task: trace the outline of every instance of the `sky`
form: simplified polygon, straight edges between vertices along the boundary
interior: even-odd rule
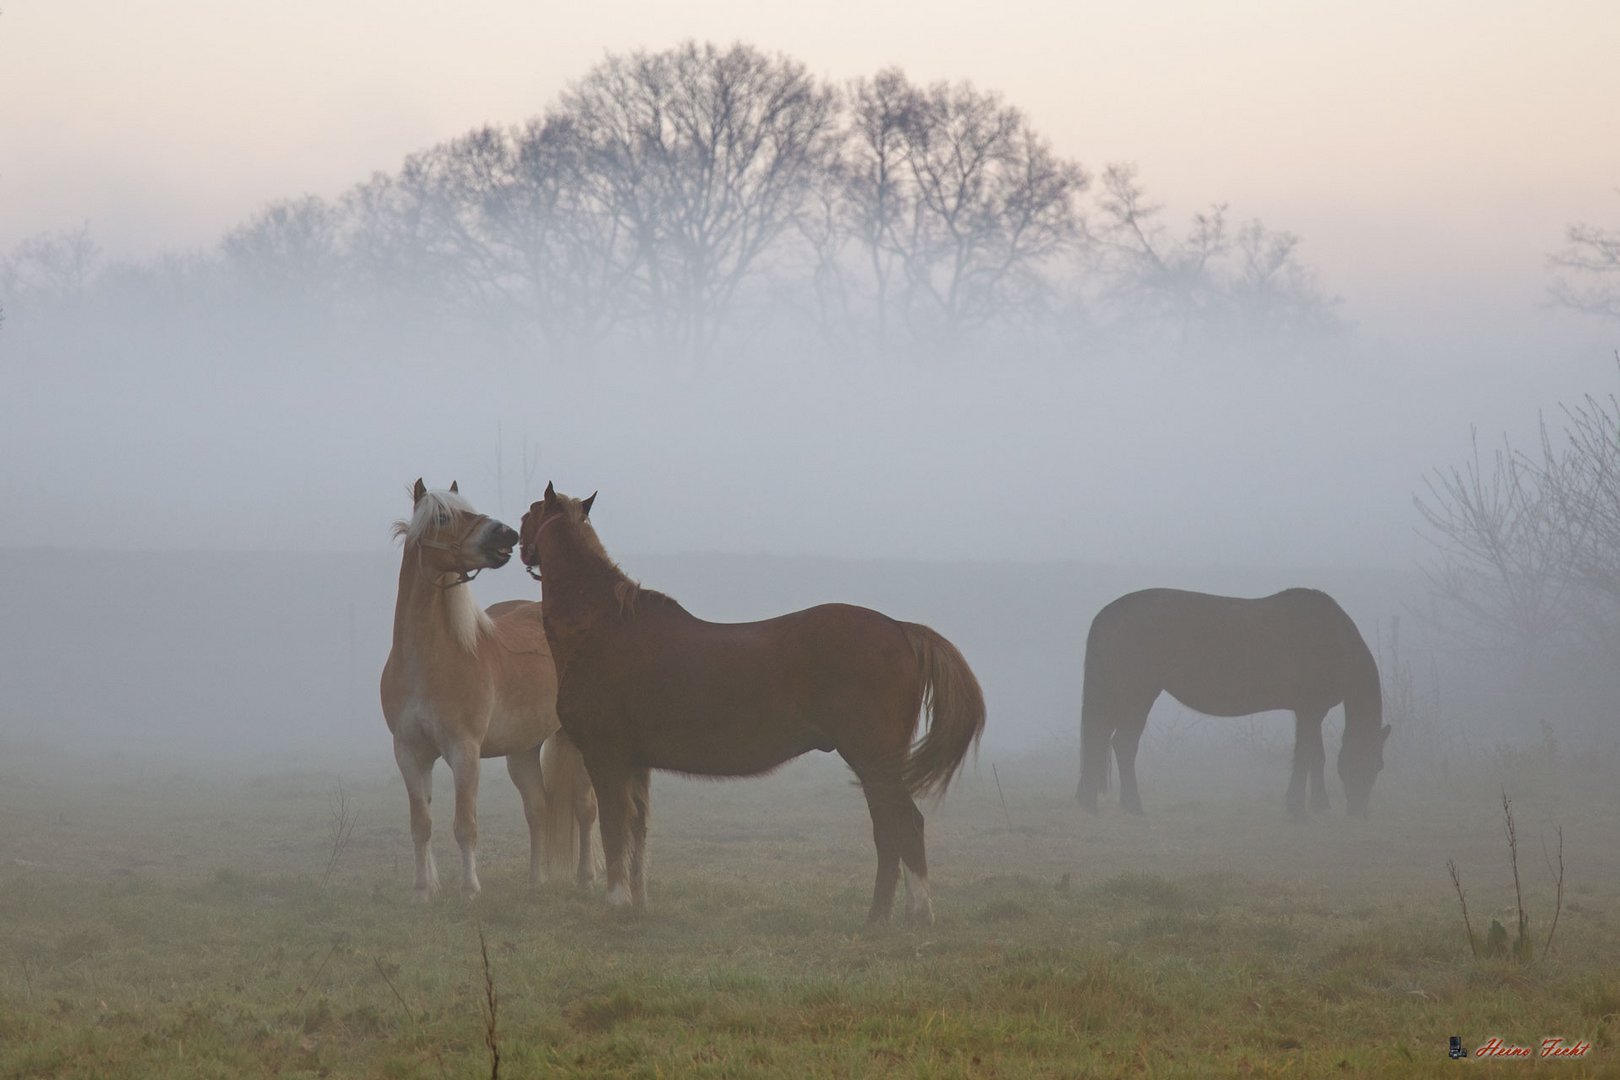
[[[0,20],[0,249],[33,232],[86,225],[115,257],[206,245],[266,202],[307,192],[330,196],[415,151],[479,124],[515,122],[537,113],[607,52],[668,46],[685,38],[744,41],[793,54],[822,76],[839,81],[897,64],[919,81],[967,78],[1025,109],[1060,150],[1094,170],[1110,161],[1136,161],[1152,193],[1182,215],[1214,201],[1304,237],[1304,256],[1375,332],[1442,318],[1491,323],[1543,299],[1546,258],[1570,222],[1620,220],[1620,5],[1598,2],[1291,3],[1286,0],[1166,0],[1108,5],[840,0],[795,5],[719,0],[553,4],[495,0],[471,6],[422,0],[288,0],[274,5],[185,0],[142,6],[115,0],[7,0]]]
[[[1356,329],[1353,347],[1279,366],[1262,357],[1134,357],[1114,367],[1073,362],[770,367],[682,369],[649,356],[646,368],[477,370],[465,355],[394,356],[387,340],[337,361],[264,352],[273,344],[172,356],[113,327],[95,356],[30,354],[17,312],[0,331],[0,666],[31,672],[33,690],[4,701],[57,701],[80,680],[77,610],[117,611],[147,648],[125,660],[147,676],[140,716],[183,715],[202,726],[267,641],[285,656],[320,645],[330,683],[305,689],[311,741],[339,687],[375,732],[354,643],[380,651],[391,601],[389,522],[407,512],[410,481],[459,482],[476,506],[514,522],[548,479],[576,496],[601,489],[593,519],[632,574],[680,570],[645,558],[692,552],[903,560],[939,576],[896,601],[895,614],[947,618],[971,641],[998,577],[939,587],[952,566],[1020,563],[1114,568],[1116,577],[1075,571],[1051,599],[1079,620],[1125,581],[1248,593],[1337,581],[1329,568],[1357,568],[1372,585],[1347,600],[1365,628],[1403,609],[1366,596],[1408,589],[1431,550],[1415,529],[1425,477],[1467,456],[1472,429],[1488,454],[1504,431],[1526,444],[1559,402],[1616,389],[1616,327],[1550,307],[1546,259],[1572,221],[1620,227],[1620,3],[1156,1],[1105,5],[824,0],[817,4],[440,2],[0,0],[0,252],[35,232],[85,227],[114,259],[205,248],[270,201],[309,193],[329,197],[471,127],[534,117],[607,53],[704,39],[785,51],[835,82],[898,65],[916,82],[966,78],[1023,108],[1058,150],[1092,170],[1127,161],[1178,222],[1212,202],[1303,237],[1301,252]],[[181,706],[160,661],[217,635],[228,614],[259,605],[276,616],[221,636],[212,684]],[[700,613],[768,615],[776,593],[740,595],[727,572],[675,580]],[[202,551],[198,582],[150,626],[137,588],[191,577],[184,560]],[[1061,697],[1013,643],[985,671],[998,693],[1020,680]],[[81,706],[86,731],[101,732],[124,688],[110,677]],[[486,600],[533,594],[534,585],[514,566],[480,584]],[[281,668],[268,666],[258,710],[287,713]],[[835,582],[813,598],[882,599]],[[1083,635],[1077,621],[1052,640],[1077,657]],[[365,563],[297,561],[334,552],[364,554]],[[6,613],[52,609],[49,627]]]
[[[521,514],[519,484],[495,484],[498,437],[512,469],[531,438],[560,484],[606,488],[604,513],[624,516],[625,549],[775,551],[932,558],[1175,559],[1190,549],[1212,562],[1410,564],[1418,552],[1411,498],[1431,470],[1467,455],[1469,430],[1533,437],[1538,411],[1613,384],[1613,328],[1548,306],[1546,258],[1570,221],[1620,222],[1620,4],[1151,2],[1119,5],[821,3],[541,4],[285,0],[275,5],[186,0],[143,6],[99,0],[4,0],[0,27],[0,250],[34,232],[85,225],[114,258],[205,247],[270,200],[308,193],[332,196],[410,153],[484,123],[516,122],[540,112],[606,53],[700,38],[785,50],[831,81],[901,65],[915,81],[966,78],[1024,108],[1060,150],[1091,168],[1132,160],[1151,193],[1179,217],[1213,200],[1304,237],[1303,251],[1360,335],[1357,361],[1324,360],[1281,377],[1272,369],[905,373],[659,372],[565,378],[553,371],[482,377],[445,358],[442,370],[303,373],[245,362],[155,381],[162,357],[72,375],[30,356],[0,366],[0,495],[21,511],[13,545],[94,533],[111,507],[143,526],[124,541],[139,546],[370,550],[412,478],[461,479],[483,507]],[[997,509],[963,514],[980,497]]]

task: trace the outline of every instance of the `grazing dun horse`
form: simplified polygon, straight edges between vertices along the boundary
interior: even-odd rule
[[[922,818],[913,797],[944,790],[983,731],[985,708],[979,685],[959,651],[934,630],[859,607],[829,604],[759,622],[723,624],[701,621],[664,594],[639,587],[608,557],[588,518],[595,495],[583,501],[557,494],[549,483],[542,501],[534,503],[522,521],[521,558],[545,582],[545,627],[559,674],[558,717],[581,752],[600,803],[610,905],[646,905],[645,856],[652,768],[713,777],[761,775],[810,750],[837,751],[859,778],[872,820],[879,865],[868,919],[882,921],[890,914],[901,866],[905,867],[909,917],[932,921]],[[927,733],[912,745],[923,709],[931,714]]]
[[[474,511],[453,483],[448,491],[428,491],[419,478],[414,485],[412,517],[394,525],[403,546],[391,650],[380,681],[382,706],[408,796],[415,853],[415,892],[419,899],[429,899],[439,886],[430,843],[432,769],[440,756],[450,765],[455,791],[454,835],[462,853],[462,889],[470,897],[481,889],[476,868],[477,821],[476,804],[481,758],[503,756],[521,797],[530,834],[530,883],[537,882],[543,865],[553,878],[574,870],[581,886],[593,878],[590,833],[597,810],[580,754],[560,731],[555,708],[556,679],[542,624],[541,603],[510,600],[480,611],[467,584],[481,570],[505,565],[519,536],[509,526]]]
[[[1098,794],[1107,787],[1110,752],[1118,763],[1121,806],[1132,813],[1142,813],[1135,770],[1137,749],[1151,706],[1166,691],[1188,708],[1210,715],[1232,717],[1272,710],[1292,710],[1296,726],[1292,776],[1285,802],[1294,817],[1304,817],[1308,782],[1313,810],[1328,810],[1322,725],[1328,711],[1342,702],[1346,721],[1338,765],[1349,814],[1364,818],[1391,727],[1382,725],[1381,685],[1375,660],[1352,620],[1332,598],[1317,590],[1296,588],[1258,599],[1235,598],[1157,587],[1128,594],[1107,605],[1094,619],[1087,638],[1081,728],[1081,772],[1077,794],[1082,806],[1095,811]]]

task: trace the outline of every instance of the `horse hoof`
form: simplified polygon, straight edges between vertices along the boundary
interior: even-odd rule
[[[606,895],[606,902],[611,908],[622,909],[629,907],[631,902],[629,890],[622,885],[616,885],[609,889]]]
[[[932,927],[935,922],[935,916],[930,903],[908,912],[906,918],[908,925],[920,928]]]

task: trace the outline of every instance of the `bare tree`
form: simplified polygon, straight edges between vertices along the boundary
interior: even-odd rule
[[[1246,340],[1332,333],[1339,328],[1333,300],[1322,293],[1313,271],[1298,260],[1299,239],[1291,233],[1271,231],[1256,219],[1243,223],[1233,235],[1224,203],[1194,214],[1187,232],[1177,236],[1162,221],[1163,206],[1149,201],[1133,165],[1115,163],[1105,169],[1095,215],[1086,223],[1087,258],[1099,304],[1121,322],[1147,330],[1168,326],[1183,343],[1198,333],[1236,333]]]
[[[1239,229],[1236,248],[1241,259],[1225,290],[1238,328],[1250,337],[1306,336],[1331,334],[1340,330],[1340,321],[1334,310],[1337,299],[1328,297],[1321,291],[1315,272],[1296,258],[1300,240],[1294,233],[1268,230],[1259,220],[1250,220]]]
[[[356,226],[352,246],[356,262],[376,289],[396,299],[431,311],[441,318],[455,313],[506,327],[513,320],[517,285],[488,227],[490,208],[513,181],[515,153],[508,133],[486,126],[407,157],[397,176],[379,176],[351,193],[348,205]]]
[[[0,260],[0,293],[7,301],[27,307],[40,306],[75,305],[82,301],[101,270],[102,262],[100,249],[91,237],[87,225],[73,230],[43,233],[24,239]]]
[[[1539,486],[1554,504],[1568,534],[1568,571],[1575,585],[1586,593],[1593,608],[1589,613],[1613,636],[1620,611],[1620,398],[1613,393],[1603,396],[1587,393],[1577,404],[1562,407],[1564,446],[1562,454],[1543,453],[1541,461],[1531,463]],[[1620,352],[1615,357],[1620,370]]]
[[[890,71],[856,89],[855,145],[861,149],[858,187],[852,188],[853,219],[872,260],[881,304],[886,305],[890,269],[882,264],[886,256],[903,270],[905,313],[914,331],[936,326],[952,332],[982,324],[998,316],[1029,311],[1047,298],[1045,267],[1079,237],[1076,199],[1089,182],[1079,165],[1058,157],[1018,110],[967,83],[937,83],[924,90],[910,87],[898,72]]]
[[[567,115],[532,121],[516,136],[515,180],[492,210],[491,225],[506,244],[528,290],[531,305],[554,348],[584,357],[615,332],[627,313],[641,253],[620,215],[615,214],[608,187],[589,167],[588,147]]]
[[[1540,467],[1505,443],[1484,463],[1475,436],[1471,461],[1438,471],[1426,481],[1427,494],[1414,496],[1414,502],[1427,527],[1427,538],[1435,545],[1439,560],[1426,568],[1439,622],[1478,648],[1505,642],[1525,662],[1532,662],[1570,632],[1580,597],[1569,572],[1575,542],[1559,500],[1537,481],[1547,468],[1558,469],[1544,433],[1545,464]]]
[[[225,236],[219,247],[226,267],[243,285],[273,302],[295,305],[307,320],[326,308],[346,280],[339,209],[316,195],[273,202]]]
[[[739,44],[724,50],[690,42],[665,52],[612,55],[566,91],[553,120],[569,125],[582,174],[592,179],[618,227],[633,241],[637,253],[635,283],[654,338],[670,350],[700,357],[713,349],[741,286],[758,267],[762,256],[800,218],[813,182],[833,153],[836,97],[795,61]]]
[[[1589,224],[1573,224],[1567,229],[1565,249],[1549,257],[1549,262],[1556,272],[1551,292],[1558,303],[1573,309],[1620,321],[1620,229],[1605,229]]]
[[[1091,257],[1103,273],[1103,300],[1132,318],[1145,321],[1163,320],[1176,322],[1181,337],[1187,338],[1193,324],[1214,302],[1214,284],[1208,267],[1231,249],[1225,226],[1225,205],[1216,204],[1208,213],[1194,214],[1193,225],[1185,239],[1173,238],[1159,220],[1163,205],[1149,202],[1134,165],[1113,163],[1104,170],[1098,208],[1101,216],[1086,228]]]
[[[866,272],[875,323],[874,334],[879,348],[887,345],[896,284],[903,276],[901,238],[905,221],[913,215],[915,199],[906,170],[906,132],[915,125],[919,94],[898,68],[888,68],[870,79],[855,80],[849,91],[850,113],[845,154],[835,196],[837,225],[832,234],[850,236],[861,253],[862,269]]]
[[[809,282],[815,321],[826,343],[840,350],[851,351],[858,348],[863,337],[860,303],[848,265],[852,235],[845,222],[846,190],[851,182],[849,163],[841,157],[830,162],[812,184],[805,212],[798,218],[798,231],[804,242],[809,258]],[[884,338],[883,310],[879,307],[876,340],[881,344]]]

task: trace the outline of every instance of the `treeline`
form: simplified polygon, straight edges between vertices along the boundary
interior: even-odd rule
[[[836,87],[812,76],[800,62],[751,47],[688,43],[669,50],[608,56],[540,115],[511,127],[483,127],[409,156],[395,173],[376,175],[334,200],[308,196],[270,204],[207,251],[106,266],[88,231],[33,238],[0,260],[0,299],[14,318],[65,312],[78,322],[88,306],[130,328],[159,320],[175,330],[216,324],[285,342],[394,332],[408,338],[481,339],[564,363],[626,351],[676,360],[756,347],[831,350],[858,356],[937,353],[1012,340],[1077,354],[1118,344],[1256,342],[1285,349],[1315,343],[1343,328],[1334,305],[1299,256],[1297,238],[1254,221],[1234,222],[1219,203],[1174,229],[1129,165],[1092,171],[1060,155],[1019,109],[968,83],[917,85],[895,68]]]
[[[1533,667],[1548,655],[1575,655],[1613,672],[1613,659],[1620,651],[1620,396],[1591,394],[1561,406],[1553,419],[1543,418],[1538,442],[1528,449],[1505,439],[1489,454],[1482,455],[1476,441],[1470,460],[1435,472],[1415,502],[1436,552],[1428,567],[1432,617],[1453,635],[1485,652]]]

